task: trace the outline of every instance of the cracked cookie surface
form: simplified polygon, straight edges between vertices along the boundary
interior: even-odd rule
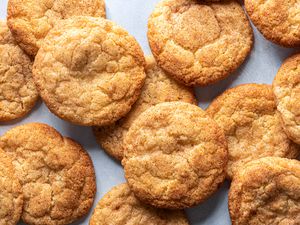
[[[300,162],[296,160],[285,159],[276,157],[266,157],[248,163],[238,173],[236,177],[232,181],[229,193],[229,209],[232,222],[233,225],[256,225],[260,224],[271,225],[298,225],[300,221]]]
[[[137,197],[146,203],[161,208],[170,208],[174,209],[190,207],[199,203],[205,200],[218,189],[225,179],[225,169],[227,161],[227,143],[223,132],[211,118],[202,110],[197,106],[188,103],[180,102],[171,102],[167,103],[161,103],[148,109],[136,119],[125,137],[124,144],[125,154],[122,163],[125,170],[125,176],[131,189]]]
[[[292,158],[296,158],[299,154],[300,150],[298,146],[289,140],[282,127],[279,113],[276,109],[276,105],[271,86],[262,84],[244,84],[228,90],[215,99],[206,111],[218,124],[224,131],[228,142],[229,160],[227,167],[227,174],[228,178],[232,178],[236,172],[248,162],[255,159],[270,156],[274,156]]]
[[[97,141],[102,147],[105,151],[118,160],[122,160],[123,156],[123,140],[131,125],[138,116],[147,109],[159,103],[166,102],[176,101],[180,101],[187,102],[192,104],[196,104],[196,100],[192,89],[186,87],[178,83],[174,80],[160,68],[157,65],[153,57],[149,56],[150,57],[146,57],[146,79],[141,94],[139,98],[129,113],[125,117],[118,121],[114,124],[110,126],[100,127],[94,127],[93,130],[96,137]]]
[[[0,225],[16,225],[20,218],[22,212],[23,202],[23,198],[22,189],[18,179],[15,173],[15,170],[12,164],[12,162],[8,155],[0,148]]]
[[[283,125],[287,134],[295,143],[300,144],[300,53],[287,59],[283,64],[279,70],[274,80],[273,85],[273,89],[276,99],[277,104],[277,108],[280,113],[282,119]]]
[[[202,3],[196,0],[163,0],[157,5],[148,22],[148,38],[151,49],[158,63],[162,68],[170,73],[173,77],[187,85],[207,85],[223,79],[240,66],[250,51],[253,43],[253,36],[252,29],[246,16],[241,6],[235,0],[226,1],[219,3]]]
[[[43,41],[47,34],[60,20],[69,18],[75,16],[84,16],[105,17],[105,7],[104,0],[29,0],[8,0],[8,24],[13,34],[21,48],[28,54],[32,56],[36,55]]]
[[[131,191],[128,184],[120,184],[108,192],[99,202],[95,209],[90,221],[89,225],[135,225],[139,224],[156,225],[189,225],[188,221],[183,211],[170,210],[158,209],[151,206],[145,204],[138,200]]]
[[[299,16],[300,10],[299,6],[300,0],[245,0],[245,7],[248,14],[253,23],[264,36],[264,37],[273,42],[280,45],[287,47],[293,47],[300,46],[300,31]]]
[[[145,70],[144,72],[145,61],[143,53],[136,40],[123,29],[118,26],[114,23],[105,19],[88,17],[75,17],[64,21],[51,30],[45,39],[35,59],[33,70],[33,76],[41,96],[50,110],[55,114],[61,118],[79,125],[94,126],[100,126],[112,124],[129,112],[132,106],[139,97],[145,78]]]
[[[0,147],[10,156],[23,189],[24,201],[22,219],[26,224],[31,224],[38,225],[42,224],[47,225],[59,225],[68,224],[86,215],[92,206],[96,190],[95,174],[93,164],[88,154],[79,144],[68,138],[62,136],[53,128],[45,124],[32,123],[13,128],[0,138]]]
[[[0,92],[0,121],[8,121],[23,117],[32,109],[36,102],[38,98],[38,93],[35,86],[32,76],[32,63],[28,56],[22,51],[16,43],[11,34],[7,26],[5,21],[0,21]]]

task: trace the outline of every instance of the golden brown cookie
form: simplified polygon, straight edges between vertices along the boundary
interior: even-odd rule
[[[169,102],[157,104],[144,112],[133,123],[125,137],[124,142],[125,155],[122,163],[125,170],[125,175],[131,189],[138,198],[148,204],[161,208],[169,208],[174,209],[190,207],[203,201],[216,191],[223,182],[225,178],[225,170],[227,162],[227,143],[223,132],[211,118],[202,110],[197,106],[188,103],[180,102]]]
[[[273,42],[280,45],[287,47],[293,47],[300,46],[300,25],[298,16],[300,12],[298,0],[245,0],[245,7],[248,14],[253,23],[264,36],[264,37]]]
[[[236,172],[248,162],[252,160],[268,156],[274,156],[292,158],[296,158],[300,151],[299,147],[290,141],[282,128],[280,120],[280,116],[277,110],[271,86],[262,84],[244,84],[228,90],[214,100],[207,110],[207,112],[218,124],[224,131],[228,142],[229,160],[227,168],[227,172],[228,178],[232,178]]]
[[[296,160],[285,159],[277,157],[266,157],[248,163],[236,174],[231,185],[229,193],[229,209],[232,222],[233,225],[258,225],[262,224],[267,225],[299,225],[300,221],[300,162]]]
[[[25,50],[29,55],[34,56],[36,55],[42,43],[48,32],[52,29],[55,24],[60,24],[62,19],[66,19],[75,16],[84,16],[105,17],[105,7],[104,0],[33,0],[8,0],[8,25],[17,41],[23,50]]]
[[[11,160],[5,153],[1,148],[0,151],[0,225],[16,225],[20,218],[22,211],[23,203],[23,199],[22,188],[16,175],[15,174],[15,170],[12,164]]]
[[[104,196],[98,204],[90,220],[90,225],[125,225],[123,224],[130,225],[146,224],[149,225],[189,225],[188,221],[183,211],[167,210],[154,208],[139,201],[134,195],[129,188],[128,184],[122,184],[115,187]]]
[[[274,80],[273,85],[273,89],[276,99],[277,104],[277,108],[280,113],[284,128],[287,134],[292,140],[298,144],[300,144],[300,53],[289,58],[284,62]]]
[[[68,224],[86,215],[92,206],[96,190],[95,174],[93,164],[87,152],[77,143],[69,138],[63,137],[53,128],[45,124],[33,123],[13,128],[0,138],[0,147],[11,157],[16,170],[17,175],[23,188],[24,200],[22,219],[26,224],[37,225],[59,225]]]
[[[163,102],[180,101],[187,102],[192,104],[196,104],[196,100],[192,89],[186,87],[178,83],[167,75],[162,69],[158,67],[153,57],[149,56],[150,57],[146,57],[147,66],[146,67],[146,78],[144,87],[143,87],[141,95],[138,100],[134,105],[130,113],[126,115],[126,117],[118,121],[114,124],[110,126],[100,127],[94,127],[93,130],[96,137],[97,141],[108,154],[121,161],[123,157],[123,139],[134,120],[144,111],[152,106]]]
[[[100,126],[112,124],[129,112],[132,106],[139,97],[145,78],[145,74],[144,69],[145,61],[143,53],[136,40],[125,31],[114,23],[108,20],[100,18],[84,17],[75,17],[63,21],[49,32],[42,45],[35,59],[33,70],[33,75],[41,96],[50,110],[59,117],[63,119],[77,124],[91,126]]]
[[[234,0],[226,1],[218,3],[205,3],[195,0],[162,0],[156,7],[149,19],[148,24],[148,37],[151,49],[158,63],[162,68],[170,73],[173,77],[187,85],[207,85],[223,79],[240,66],[250,51],[253,43],[253,36],[252,29],[246,16],[241,6]]]
[[[0,21],[0,121],[7,121],[23,117],[26,114],[32,109],[36,102],[38,98],[38,93],[34,84],[32,76],[32,63],[28,56],[22,51],[16,43],[11,34],[7,26],[5,21]]]

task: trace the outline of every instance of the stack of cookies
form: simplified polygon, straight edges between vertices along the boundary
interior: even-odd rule
[[[121,162],[127,182],[115,187],[100,200],[90,220],[90,225],[156,224],[185,225],[189,223],[183,210],[202,203],[218,190],[226,178],[232,181],[229,193],[229,211],[233,225],[264,224],[273,225],[300,224],[300,162],[296,159],[300,152],[300,55],[294,55],[285,61],[274,79],[273,86],[265,84],[245,84],[227,90],[213,101],[205,112],[199,107],[192,87],[209,85],[226,78],[242,64],[250,52],[253,44],[253,32],[242,6],[234,0],[207,1],[193,0],[160,0],[148,20],[148,37],[153,56],[145,56],[138,42],[125,30],[105,17],[105,5],[103,0],[8,0],[8,20],[0,22],[0,122],[8,121],[23,117],[31,110],[40,96],[51,112],[60,118],[74,124],[92,127],[97,142],[111,156]],[[39,225],[60,225],[69,224],[88,214],[94,203],[96,188],[95,170],[92,160],[86,150],[74,140],[64,137],[48,124],[32,123],[15,127],[0,137],[0,225],[15,225],[21,218],[26,224]],[[266,38],[280,45],[294,47],[300,44],[300,23],[296,16],[300,11],[293,1],[273,0],[269,1],[245,0],[245,6],[250,18]]]

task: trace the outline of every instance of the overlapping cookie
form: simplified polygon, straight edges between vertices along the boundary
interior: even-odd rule
[[[263,35],[269,40],[277,44],[287,47],[295,47],[300,46],[300,25],[298,16],[300,12],[299,5],[298,7],[299,1],[277,0],[270,0],[266,1],[256,0],[245,0],[245,7],[248,14],[254,24]]]
[[[240,169],[232,181],[229,193],[229,210],[232,222],[233,225],[238,225],[261,224],[268,225],[299,224],[300,218],[300,162],[296,160],[285,159],[277,157],[267,157],[249,162]]]
[[[156,225],[189,225],[188,221],[183,211],[175,210],[170,210],[158,209],[151,206],[145,204],[138,200],[132,192],[127,184],[122,184],[115,187],[106,194],[100,201],[96,207],[92,216],[90,220],[90,225],[108,225],[106,224],[115,225],[135,225],[139,224]]]
[[[158,67],[153,57],[151,56],[146,58],[147,65],[146,68],[146,74],[147,76],[142,91],[141,95],[138,100],[134,105],[131,111],[122,119],[116,122],[114,125],[102,127],[94,127],[93,131],[99,144],[100,144],[105,151],[118,160],[122,160],[124,151],[123,146],[123,140],[131,125],[138,116],[144,111],[152,106],[163,102],[180,101],[187,102],[192,104],[196,104],[196,100],[192,89],[184,86],[178,83],[174,80],[166,73],[162,69]]]
[[[93,204],[96,191],[96,185],[95,174],[93,164],[87,152],[77,143],[69,138],[63,137],[54,129],[46,124],[33,123],[15,127],[3,135],[0,139],[0,146],[11,159],[16,171],[16,175],[19,179],[23,190],[24,200],[22,216],[22,220],[27,224],[36,225],[59,225],[68,224],[77,220],[88,213]]]
[[[32,63],[30,59],[19,47],[16,43],[11,34],[7,26],[5,21],[0,21],[0,122],[13,120],[20,118],[24,116],[32,109],[36,102],[38,98],[38,93],[32,78]]]
[[[62,21],[48,33],[35,59],[33,70],[33,76],[36,84],[41,96],[48,107],[53,113],[63,119],[76,124],[88,126],[102,126],[112,124],[128,113],[140,94],[145,80],[145,70],[144,72],[145,61],[143,52],[136,40],[123,29],[111,21],[102,18],[84,17],[75,17]]]
[[[124,140],[125,156],[122,162],[125,170],[125,176],[131,189],[138,198],[148,204],[161,208],[168,208],[175,209],[191,207],[202,202],[215,192],[225,179],[225,170],[227,162],[227,143],[223,132],[211,118],[202,110],[197,106],[188,103],[180,102],[167,102],[158,104],[145,111],[134,122],[127,133]]]
[[[84,16],[105,17],[105,7],[104,0],[33,0],[8,0],[8,24],[14,36],[21,47],[28,54],[32,56],[36,55],[43,41],[47,34],[56,24],[60,25],[60,20],[76,16]]]
[[[271,86],[262,84],[244,84],[228,90],[215,99],[208,108],[207,112],[218,124],[224,131],[228,142],[229,160],[227,168],[227,174],[228,178],[233,178],[235,173],[248,162],[260,158],[270,156],[274,156],[290,158],[296,158],[300,152],[299,146],[290,141],[281,124],[279,112],[277,110],[274,95]]]
[[[283,64],[279,70],[274,80],[273,85],[273,89],[276,99],[277,104],[277,108],[280,114],[282,120],[283,126],[287,134],[292,140],[298,144],[300,144],[300,55],[298,54],[287,59]]]

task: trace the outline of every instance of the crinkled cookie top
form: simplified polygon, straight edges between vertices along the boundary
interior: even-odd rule
[[[23,203],[23,197],[22,188],[16,175],[14,167],[13,168],[12,162],[9,156],[5,154],[5,152],[0,148],[0,225],[16,225],[19,221],[22,213]]]
[[[178,83],[174,80],[160,68],[157,65],[153,57],[146,57],[147,64],[146,69],[146,74],[147,76],[142,91],[141,95],[137,101],[134,105],[129,114],[122,119],[118,121],[114,124],[110,126],[98,127],[94,127],[94,133],[96,137],[98,142],[104,149],[107,152],[118,160],[122,160],[124,151],[123,146],[123,141],[126,134],[131,125],[138,116],[144,111],[152,106],[163,102],[180,101],[187,102],[192,104],[196,104],[196,100],[192,89]]]
[[[202,110],[197,106],[188,103],[180,102],[170,102],[168,103],[161,103],[154,106],[147,110],[138,117],[130,128],[124,140],[125,156],[122,162],[125,170],[125,175],[131,189],[138,198],[147,203],[160,208],[186,208],[197,204],[203,201],[216,191],[220,184],[224,181],[225,175],[225,169],[227,162],[227,143],[223,132],[211,118]]]
[[[19,179],[23,189],[24,201],[22,220],[28,224],[38,225],[42,224],[47,225],[57,225],[68,224],[86,215],[92,206],[96,190],[95,174],[93,164],[88,154],[79,144],[68,138],[63,137],[53,128],[45,124],[32,123],[13,128],[0,138],[0,146],[12,159],[13,164],[16,170],[16,174]]]
[[[47,34],[59,20],[59,25],[61,19],[66,19],[75,16],[84,16],[105,17],[105,7],[104,0],[8,0],[8,24],[21,48],[26,51],[29,55],[34,56],[36,55],[43,41]]]
[[[227,174],[229,178],[232,178],[236,172],[248,162],[252,160],[268,156],[274,156],[292,158],[296,158],[300,151],[299,147],[289,140],[282,127],[279,114],[277,110],[273,92],[271,86],[262,84],[245,84],[228,90],[214,100],[207,110],[207,112],[218,124],[224,131],[228,142],[229,160],[227,168]]]
[[[291,139],[296,143],[300,144],[300,55],[298,54],[289,58],[284,62],[274,80],[273,85],[273,91],[274,91],[277,103],[277,108],[280,113],[283,123],[286,132]]]
[[[41,96],[50,110],[61,118],[77,124],[91,126],[100,126],[112,124],[129,112],[132,106],[139,97],[145,78],[145,70],[144,72],[145,61],[143,53],[139,45],[134,38],[121,28],[114,23],[108,20],[100,18],[84,17],[75,17],[63,21],[57,26],[51,30],[45,39],[35,59],[33,71],[33,75]]]
[[[299,6],[300,0],[245,0],[245,7],[248,14],[252,21],[259,30],[266,38],[275,43],[284,46],[289,47],[293,47],[300,46],[300,29],[299,16],[300,10]]]
[[[296,160],[285,159],[276,157],[268,157],[249,162],[244,166],[233,180],[229,193],[229,209],[232,222],[233,225],[250,225],[254,224],[275,225],[298,225],[300,220],[300,162]]]
[[[0,92],[0,121],[7,121],[19,118],[25,115],[32,109],[36,102],[38,98],[38,93],[34,84],[32,76],[32,63],[30,59],[20,48],[16,43],[11,34],[7,26],[5,21],[0,21]]]
[[[156,7],[149,19],[148,26],[148,36],[151,49],[159,65],[180,81],[188,85],[206,85],[217,81],[224,78],[239,67],[251,50],[253,39],[252,29],[246,16],[241,6],[235,0],[211,3],[194,0],[162,0]]]
[[[185,215],[183,211],[169,210],[158,209],[145,204],[138,200],[131,191],[127,184],[122,184],[115,187],[104,196],[98,204],[94,211],[90,221],[90,225],[135,225],[139,224],[156,225],[187,225],[189,224]]]

